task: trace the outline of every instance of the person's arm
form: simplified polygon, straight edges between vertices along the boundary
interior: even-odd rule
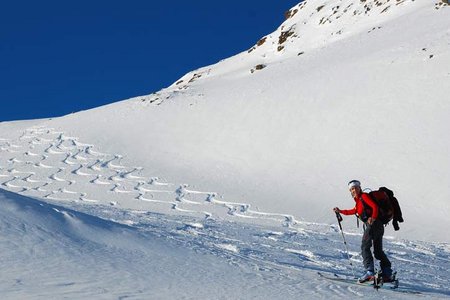
[[[352,215],[356,214],[357,210],[356,209],[356,205],[354,208],[345,210],[340,210],[339,208],[339,213],[346,215]]]
[[[337,207],[336,206],[333,210],[338,213],[341,213],[345,215],[352,215],[356,214],[357,211],[356,206],[354,208],[346,210],[342,210]]]

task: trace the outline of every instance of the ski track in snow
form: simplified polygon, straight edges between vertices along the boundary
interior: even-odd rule
[[[232,264],[251,264],[255,270],[275,272],[287,280],[295,282],[299,272],[305,269],[348,275],[352,273],[338,228],[334,225],[309,223],[296,220],[294,216],[253,210],[249,204],[223,200],[216,192],[191,190],[188,185],[165,182],[154,176],[148,176],[143,168],[122,165],[122,155],[102,153],[96,150],[94,145],[80,143],[77,138],[68,136],[51,128],[31,127],[15,140],[0,139],[1,154],[0,159],[0,186],[7,190],[38,198],[96,216],[156,233],[160,236],[176,241],[185,247],[214,254],[228,260]],[[386,239],[385,249],[399,275],[401,285],[441,297],[450,297],[450,248],[448,244]],[[333,293],[337,296],[363,296],[366,289],[318,280],[316,288],[319,294]],[[349,234],[347,243],[354,249],[359,249],[361,234]],[[362,259],[359,253],[351,251],[350,255],[355,269],[359,272]]]
[[[38,127],[33,127],[24,131],[22,135],[15,141],[1,140],[0,145],[9,155],[2,155],[0,174],[2,186],[12,191],[51,200],[62,200],[71,202],[86,201],[80,199],[101,199],[94,201],[105,204],[111,202],[127,207],[159,211],[162,204],[167,204],[163,210],[165,213],[168,208],[175,213],[198,215],[208,218],[211,216],[228,217],[276,222],[288,227],[296,223],[293,216],[256,211],[252,210],[249,204],[226,201],[218,199],[216,192],[208,192],[189,189],[189,185],[164,182],[155,176],[145,176],[143,168],[122,165],[122,156],[118,154],[107,154],[96,150],[94,145],[82,143],[75,137],[70,137],[61,132],[50,128]],[[67,187],[74,191],[78,191],[78,195],[66,192]]]

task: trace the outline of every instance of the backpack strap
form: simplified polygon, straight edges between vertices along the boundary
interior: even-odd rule
[[[367,207],[368,207],[362,198],[362,195],[359,199],[361,202],[363,206],[363,213],[360,217],[357,213],[356,215],[357,215],[359,219],[365,223],[368,219],[371,216],[368,216],[366,210],[367,212]]]

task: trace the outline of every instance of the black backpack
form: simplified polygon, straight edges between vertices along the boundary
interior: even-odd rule
[[[376,191],[372,191],[368,193],[369,197],[377,204],[379,209],[378,218],[383,224],[388,224],[391,220],[395,231],[399,230],[399,226],[398,223],[404,222],[401,210],[398,201],[395,197],[393,191],[385,187],[381,187]],[[363,201],[364,207],[365,205]]]

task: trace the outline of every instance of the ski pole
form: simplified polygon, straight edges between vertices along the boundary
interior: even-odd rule
[[[343,230],[341,223],[342,219],[343,221],[342,217],[338,211],[335,211],[336,215],[340,229],[343,239],[347,255],[352,271],[353,276],[356,278],[354,270],[353,265],[350,258],[349,253],[348,247]]]

